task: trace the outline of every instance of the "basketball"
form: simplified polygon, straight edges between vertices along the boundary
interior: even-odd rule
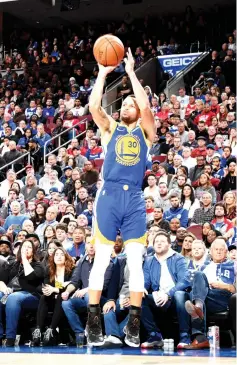
[[[115,66],[119,64],[124,57],[124,46],[120,39],[117,37],[109,34],[100,37],[96,41],[93,48],[94,57],[98,63],[104,66]]]

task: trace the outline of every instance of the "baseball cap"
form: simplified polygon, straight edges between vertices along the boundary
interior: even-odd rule
[[[53,187],[49,189],[49,193],[54,193],[55,192],[56,193],[60,192],[59,191],[57,187]]]
[[[160,161],[158,160],[154,160],[153,162],[152,160],[152,165],[158,163],[156,164],[160,164]]]
[[[29,164],[27,166],[26,164],[25,170],[33,168],[33,166]]]
[[[209,144],[205,147],[208,149],[210,149],[215,150],[215,146],[213,144]]]
[[[198,140],[202,140],[206,141],[206,137],[202,136],[200,136],[196,139]]]
[[[12,249],[11,244],[12,243],[8,240],[4,239],[0,239],[0,246],[1,244],[5,244],[11,249]]]
[[[63,170],[64,171],[68,170],[72,170],[72,167],[70,166],[65,166]]]
[[[39,241],[40,241],[39,236],[37,234],[33,233],[28,233],[25,238],[27,239],[31,238],[35,238],[36,239]]]

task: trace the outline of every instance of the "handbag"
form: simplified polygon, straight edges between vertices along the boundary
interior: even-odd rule
[[[19,271],[16,276],[12,278],[10,282],[9,282],[7,286],[13,290],[13,292],[21,291],[22,289],[22,288],[19,281],[19,277],[22,272],[21,270],[21,272]]]

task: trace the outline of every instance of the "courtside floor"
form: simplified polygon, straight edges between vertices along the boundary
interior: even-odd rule
[[[184,364],[197,365],[212,364],[229,365],[236,364],[236,350],[232,349],[223,349],[214,351],[206,350],[184,351],[180,350],[172,352],[165,352],[162,350],[146,350],[130,348],[116,349],[101,349],[82,347],[84,348],[68,347],[37,348],[25,346],[11,348],[0,348],[0,365],[69,365],[73,364],[100,365],[166,365]]]

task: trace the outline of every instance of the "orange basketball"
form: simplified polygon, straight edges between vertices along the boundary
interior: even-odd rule
[[[117,37],[109,34],[100,37],[96,41],[93,48],[94,57],[98,63],[104,66],[115,66],[119,64],[124,57],[124,46],[120,39]]]

